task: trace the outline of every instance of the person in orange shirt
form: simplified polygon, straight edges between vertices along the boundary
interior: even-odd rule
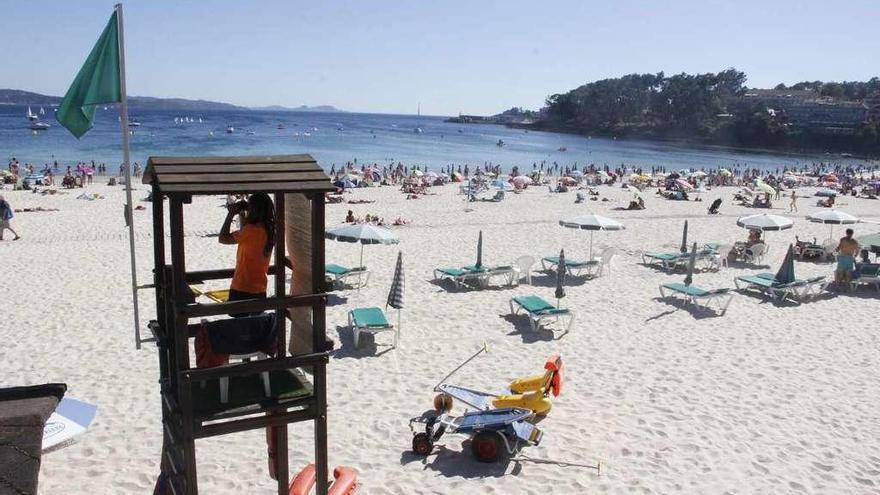
[[[268,279],[267,274],[275,241],[275,208],[267,193],[255,193],[248,198],[247,202],[242,201],[229,205],[227,215],[219,233],[219,243],[224,244],[237,244],[236,264],[229,292],[229,301],[258,298],[266,298],[266,292]],[[237,214],[243,214],[242,229],[230,233],[231,222]]]

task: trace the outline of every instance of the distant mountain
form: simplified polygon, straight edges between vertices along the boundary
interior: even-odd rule
[[[251,110],[284,112],[325,112],[330,113],[345,112],[330,105],[324,105],[312,106],[302,105],[298,107],[288,107],[276,105],[270,105],[272,106],[255,107],[251,107]]]
[[[331,106],[325,105],[310,107],[305,105],[294,108],[278,106],[272,106],[256,108],[248,108],[227,103],[202,100],[195,100],[179,98],[163,98],[136,96],[130,96],[128,100],[131,110],[197,111],[208,110],[253,110],[286,111],[335,112],[341,111]],[[0,105],[42,105],[46,106],[57,105],[61,102],[61,97],[45,95],[21,90],[9,89],[0,89]]]

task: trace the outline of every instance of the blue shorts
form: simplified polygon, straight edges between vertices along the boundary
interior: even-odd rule
[[[837,272],[850,272],[854,271],[855,267],[855,257],[850,255],[837,255]]]

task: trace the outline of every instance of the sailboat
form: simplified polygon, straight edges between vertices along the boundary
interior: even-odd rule
[[[44,111],[43,107],[40,107],[39,114],[40,116],[44,116],[45,115],[45,111]]]
[[[415,134],[419,134],[423,133],[423,131],[420,126],[417,125],[413,130],[413,131]],[[420,118],[420,103],[418,104],[417,113],[417,117]]]
[[[27,111],[27,117],[30,121],[34,122],[38,120],[38,115],[33,113],[30,106],[28,106]]]

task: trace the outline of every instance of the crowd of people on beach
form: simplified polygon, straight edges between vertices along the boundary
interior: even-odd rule
[[[61,176],[60,186],[69,189],[93,184],[95,176],[108,176],[108,171],[106,163],[97,163],[94,159],[90,163],[81,161],[73,165],[62,166],[56,159],[51,165],[47,163],[41,168],[37,169],[33,164],[27,163],[22,164],[13,156],[8,163],[6,170],[0,171],[0,184],[10,184],[15,189],[34,190],[36,185],[47,187],[56,186],[56,177]],[[135,162],[132,168],[132,174],[135,178],[140,176],[142,169],[139,163]],[[125,172],[125,166],[120,164],[118,176],[123,176]]]

